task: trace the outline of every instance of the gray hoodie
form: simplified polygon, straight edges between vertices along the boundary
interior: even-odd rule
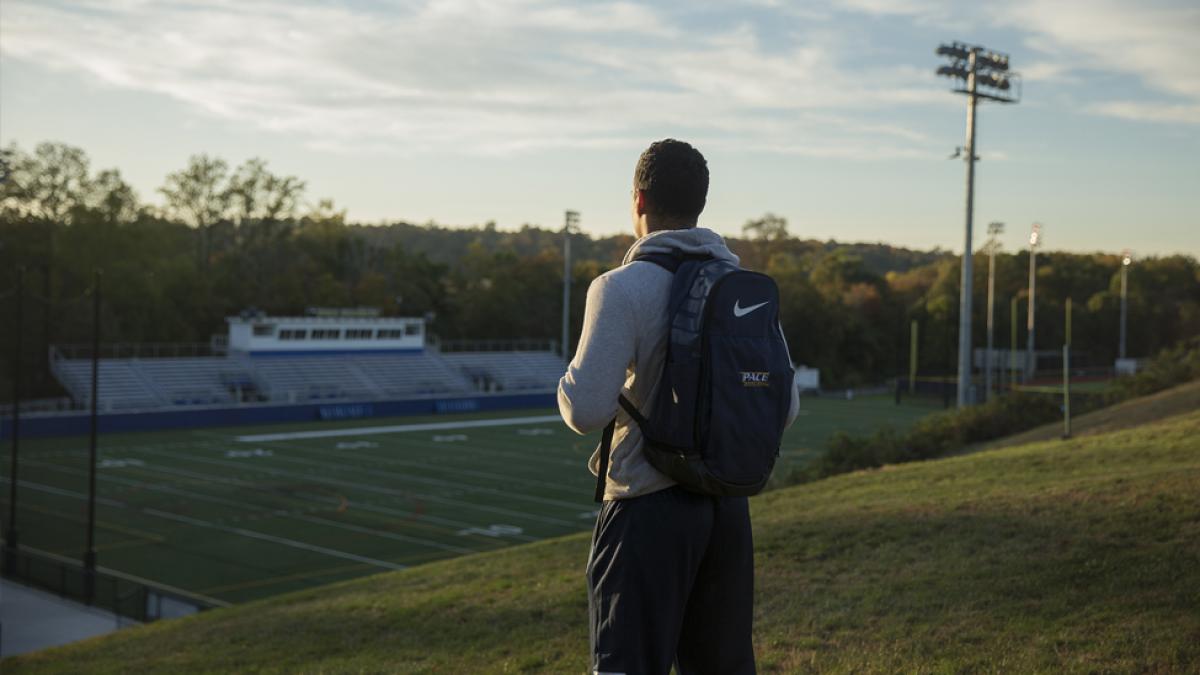
[[[619,406],[617,397],[622,393],[644,414],[652,414],[648,404],[654,399],[666,355],[668,328],[667,304],[673,274],[655,264],[646,261],[630,262],[637,254],[681,250],[686,253],[705,253],[736,264],[738,260],[715,231],[699,228],[653,232],[633,243],[621,266],[594,279],[588,290],[582,334],[574,357],[558,386],[558,405],[565,423],[581,435],[601,429],[617,417],[604,499],[630,498],[668,488],[675,482],[652,467],[642,453],[642,436],[637,426]],[[799,395],[794,388],[788,422],[790,426],[798,414]],[[599,456],[595,451],[587,463],[593,475],[598,474]]]

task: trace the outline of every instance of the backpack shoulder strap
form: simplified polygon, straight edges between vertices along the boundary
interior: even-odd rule
[[[678,250],[674,250],[670,252],[663,252],[643,253],[638,255],[633,258],[633,262],[640,261],[651,262],[674,274],[684,262],[692,260],[701,261],[712,259],[711,254],[684,253]]]
[[[604,428],[599,447],[599,463],[597,477],[597,484],[595,492],[595,503],[603,503],[606,479],[612,447],[612,441],[615,429],[616,417]],[[640,427],[647,420],[628,399],[622,393],[619,397],[619,404]]]

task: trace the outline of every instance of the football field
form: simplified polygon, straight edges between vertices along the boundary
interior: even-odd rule
[[[226,602],[239,602],[315,585],[589,529],[594,521],[593,479],[584,465],[600,434],[580,437],[565,427],[553,410],[539,409],[498,413],[139,433],[101,436],[98,443],[96,521],[97,564]],[[17,527],[22,545],[78,559],[86,546],[88,472],[87,437],[22,440],[19,469]],[[812,460],[833,431],[864,432],[885,424],[902,427],[938,408],[918,404],[894,405],[890,396],[847,400],[805,398],[799,420],[786,434],[777,473]],[[9,512],[8,444],[2,451],[4,515]]]

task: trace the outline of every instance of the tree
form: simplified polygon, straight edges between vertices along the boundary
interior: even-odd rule
[[[136,193],[132,187],[122,179],[119,170],[109,169],[100,172],[90,184],[87,199],[88,207],[98,212],[104,220],[110,223],[128,223],[136,220],[140,209]]]
[[[14,143],[4,150],[5,180],[0,185],[0,210],[13,212],[22,217],[29,217],[50,222],[69,223],[74,209],[85,204],[89,190],[89,160],[82,149],[60,143],[43,142],[38,145],[32,155],[25,154]]]
[[[749,239],[771,242],[786,239],[788,235],[787,230],[787,219],[769,212],[757,220],[749,220],[742,226],[743,234]]]
[[[293,218],[306,186],[305,182],[293,176],[280,176],[269,172],[265,160],[253,158],[240,165],[229,181],[230,200],[238,221],[256,220],[268,223]]]
[[[786,218],[768,212],[762,218],[749,220],[742,227],[743,235],[754,242],[755,254],[757,260],[746,266],[764,270],[769,263],[772,249],[788,238]]]
[[[169,216],[176,218],[196,228],[200,234],[199,261],[202,268],[208,267],[210,229],[228,215],[231,193],[227,182],[228,166],[225,161],[202,154],[191,157],[186,168],[168,175],[165,184],[160,190],[166,200],[166,209]]]

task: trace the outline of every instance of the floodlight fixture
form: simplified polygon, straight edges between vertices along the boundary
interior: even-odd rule
[[[959,42],[954,42],[948,45],[944,44],[939,46],[935,53],[940,56],[946,56],[960,60],[964,60],[968,58],[970,51],[970,46]]]
[[[1132,261],[1132,254],[1130,250],[1127,249],[1122,252],[1122,266],[1129,266]]]
[[[937,46],[935,54],[951,61],[937,68],[936,74],[960,80],[960,85],[952,91],[967,94],[967,133],[964,159],[967,165],[966,218],[964,253],[961,266],[957,395],[957,407],[964,407],[974,400],[971,389],[972,317],[973,249],[972,245],[974,186],[974,165],[978,158],[975,152],[975,130],[976,108],[980,99],[1015,104],[1020,98],[1019,75],[1009,72],[1009,56],[980,46],[957,42]],[[990,347],[988,357],[989,386],[990,382]]]
[[[966,80],[969,74],[966,68],[958,65],[952,66],[942,66],[937,69],[936,74],[942,76],[954,77],[959,79]]]

